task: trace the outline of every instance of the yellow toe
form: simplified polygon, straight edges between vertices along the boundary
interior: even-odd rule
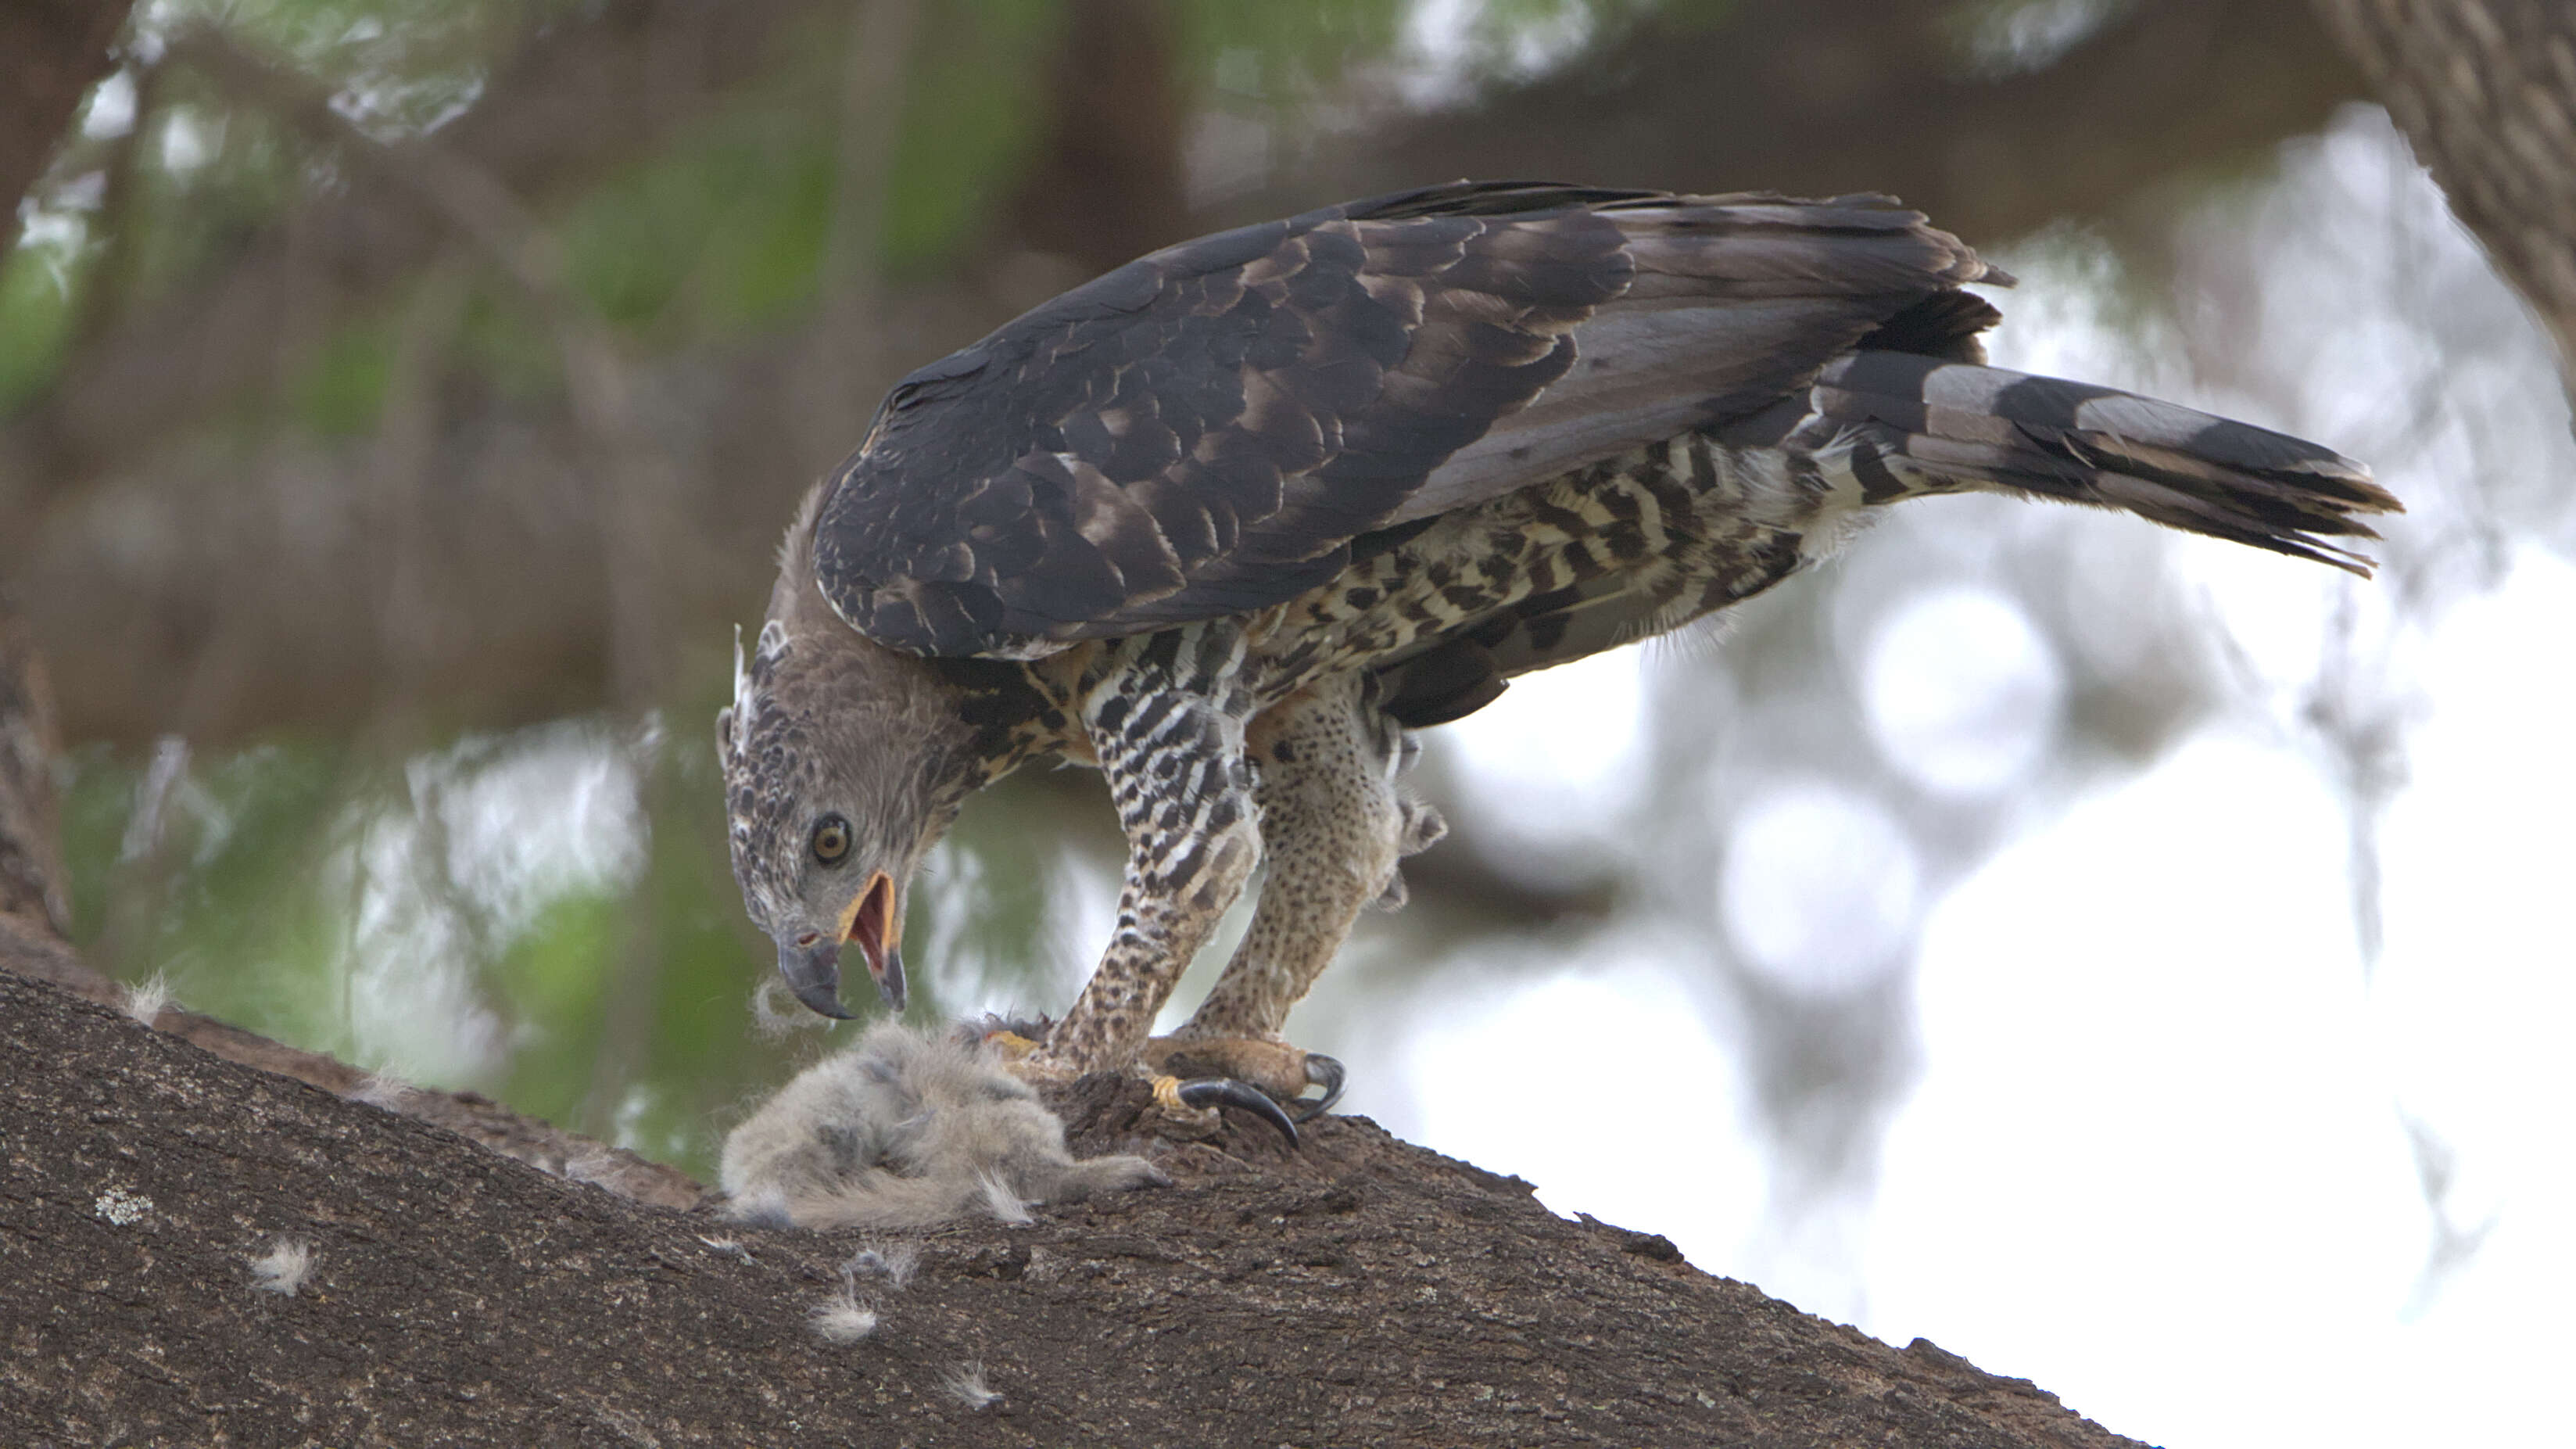
[[[1017,1033],[1005,1030],[989,1033],[984,1039],[987,1044],[999,1050],[1008,1061],[1021,1061],[1039,1049],[1039,1043]]]

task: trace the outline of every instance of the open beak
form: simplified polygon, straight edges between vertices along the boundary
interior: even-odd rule
[[[891,1012],[900,1016],[906,1001],[906,984],[900,948],[901,931],[896,916],[894,884],[889,876],[880,871],[873,876],[844,924],[844,939],[859,946],[871,974]]]

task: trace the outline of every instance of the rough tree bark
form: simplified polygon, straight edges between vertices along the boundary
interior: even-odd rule
[[[2127,1444],[2023,1381],[1995,1378],[1922,1340],[1900,1351],[1689,1267],[1663,1238],[1553,1216],[1519,1183],[1398,1143],[1363,1119],[1327,1120],[1293,1156],[1256,1126],[1181,1145],[1138,1139],[1142,1087],[1098,1078],[1065,1107],[1090,1125],[1079,1152],[1141,1146],[1160,1155],[1176,1186],[1040,1216],[1025,1228],[978,1223],[919,1236],[920,1271],[903,1287],[863,1273],[852,1281],[880,1322],[865,1342],[826,1343],[808,1318],[842,1288],[853,1235],[741,1229],[708,1212],[655,1208],[536,1171],[435,1128],[224,1061],[40,984],[0,972],[0,1115],[13,1124],[0,1174],[1,1441],[24,1446],[824,1443],[1161,1445],[1419,1443],[2107,1446]],[[259,1289],[248,1264],[283,1239],[316,1252],[313,1274],[292,1296]],[[977,1409],[946,1385],[973,1364],[998,1401]]]
[[[2559,0],[2316,0],[2317,8],[2442,188],[2456,217],[2481,241],[2499,271],[2529,301],[2557,343],[2563,374],[2576,365],[2576,7]]]

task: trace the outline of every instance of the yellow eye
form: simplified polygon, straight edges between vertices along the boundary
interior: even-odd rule
[[[826,865],[838,864],[848,853],[851,842],[850,831],[846,822],[838,816],[827,816],[815,825],[811,841],[811,848],[816,859]]]

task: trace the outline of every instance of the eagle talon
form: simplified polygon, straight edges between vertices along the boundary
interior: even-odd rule
[[[1312,1099],[1298,1098],[1291,1104],[1297,1108],[1292,1120],[1302,1124],[1326,1113],[1337,1103],[1343,1093],[1346,1080],[1346,1069],[1337,1059],[1318,1053],[1306,1053],[1305,1068],[1309,1083],[1324,1087],[1323,1096]]]
[[[1039,1042],[1014,1030],[1002,1029],[986,1033],[981,1038],[983,1044],[996,1050],[1006,1062],[1017,1063],[1024,1060],[1039,1050]]]
[[[1229,1078],[1207,1078],[1184,1082],[1163,1076],[1154,1083],[1156,1100],[1169,1108],[1175,1101],[1189,1108],[1205,1110],[1227,1105],[1250,1111],[1278,1130],[1292,1149],[1301,1145],[1296,1122],[1272,1097],[1251,1085]]]

